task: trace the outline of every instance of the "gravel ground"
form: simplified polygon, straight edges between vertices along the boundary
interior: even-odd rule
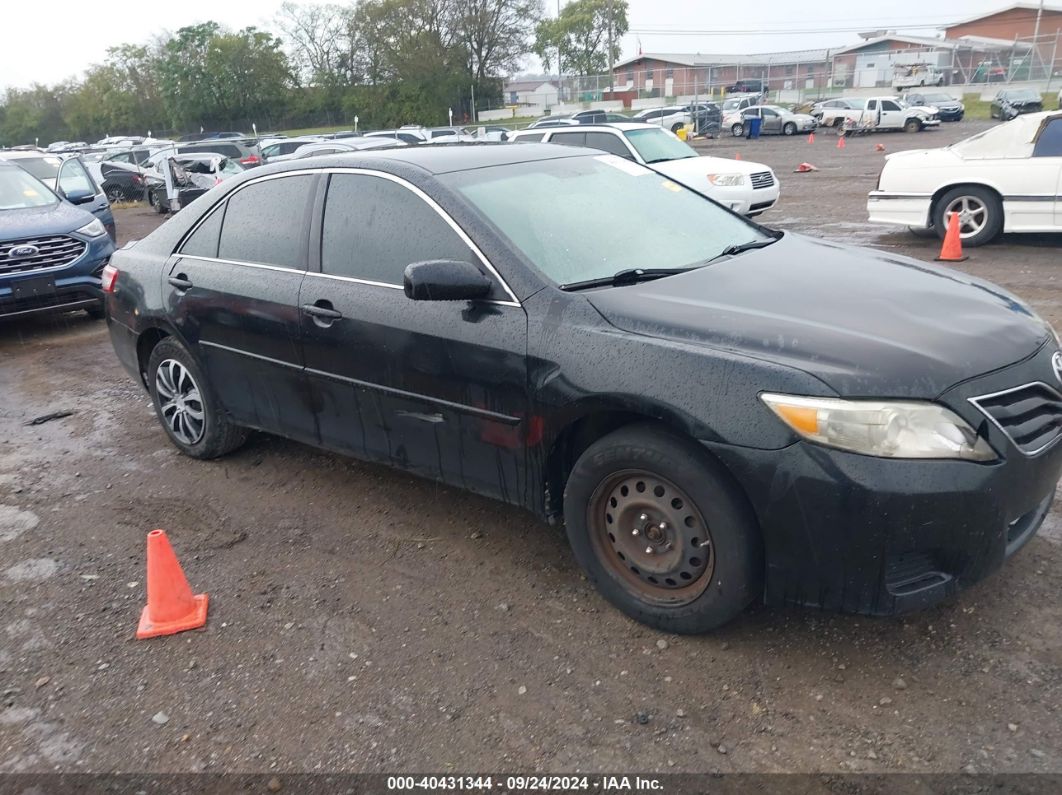
[[[584,771],[1061,772],[1062,511],[1058,502],[1042,532],[997,575],[936,609],[896,619],[845,617],[801,609],[756,609],[710,637],[666,637],[632,622],[603,603],[580,575],[560,533],[515,510],[411,477],[260,435],[233,456],[206,464],[181,457],[167,442],[145,397],[120,369],[102,324],[73,316],[0,325],[0,772],[91,771]],[[873,187],[882,159],[875,142],[893,150],[949,143],[984,126],[969,122],[932,132],[854,140],[838,151],[833,135],[698,143],[707,152],[769,163],[783,180],[783,202],[760,220],[771,225],[932,259],[939,243],[865,224],[865,193]],[[132,638],[144,597],[144,535],[155,526],[167,529],[194,588],[211,593],[209,625],[201,631],[139,643]],[[1015,237],[973,252],[959,267],[1012,289],[1061,326],[1059,236]],[[148,211],[119,210],[118,228],[125,238],[142,235],[158,222]],[[32,427],[31,419],[59,410],[72,415]],[[790,174],[802,160],[820,167],[814,174]]]

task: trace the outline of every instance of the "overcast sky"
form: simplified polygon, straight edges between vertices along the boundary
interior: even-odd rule
[[[704,0],[629,0],[630,33],[623,40],[624,58],[638,53],[638,39],[645,52],[751,53],[837,46],[859,41],[856,31],[889,27],[920,35],[933,35],[925,26],[948,22],[1011,5],[1007,0],[972,0],[970,4],[946,0],[892,0],[887,3],[847,3],[834,0],[764,0],[742,3],[721,3]],[[147,0],[112,0],[102,3],[62,0],[42,5],[16,0],[5,7],[3,45],[0,49],[0,88],[27,86],[35,82],[50,84],[81,74],[88,65],[104,60],[107,47],[128,42],[142,42],[161,32],[211,19],[232,29],[253,25],[271,29],[282,0],[186,0],[158,3]],[[556,14],[557,0],[545,0],[547,12]],[[697,31],[690,35],[667,35],[659,31]],[[725,34],[720,31],[758,31]]]

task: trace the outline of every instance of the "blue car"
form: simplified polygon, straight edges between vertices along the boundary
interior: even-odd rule
[[[9,151],[0,151],[0,160],[12,162],[38,179],[62,198],[90,212],[99,219],[106,229],[112,241],[116,240],[115,222],[110,206],[110,201],[101,186],[96,183],[79,157],[58,155],[36,150]]]
[[[109,230],[99,218],[61,198],[38,179],[19,167],[0,159],[0,318],[84,309],[94,318],[103,318],[101,274],[115,249]],[[78,197],[71,190],[67,196]]]

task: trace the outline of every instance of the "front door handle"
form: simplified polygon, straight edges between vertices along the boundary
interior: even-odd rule
[[[329,301],[321,299],[312,304],[305,304],[301,306],[302,311],[313,318],[315,324],[324,328],[330,327],[333,323],[343,317],[342,313],[334,309],[333,305]]]
[[[181,273],[176,276],[172,276],[168,278],[168,282],[179,291],[186,291],[192,287],[193,283],[189,280],[187,278],[185,274]]]

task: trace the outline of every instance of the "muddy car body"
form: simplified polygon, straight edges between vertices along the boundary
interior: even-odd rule
[[[251,427],[392,466],[529,509],[544,519],[564,522],[577,558],[606,598],[637,619],[673,632],[699,632],[726,622],[756,598],[865,613],[890,613],[931,604],[996,569],[1032,536],[1046,514],[1062,467],[1062,360],[1054,334],[1023,303],[994,285],[910,259],[764,230],[650,169],[598,151],[541,144],[487,144],[357,153],[266,167],[226,182],[140,242],[117,253],[105,277],[111,338],[123,366],[148,388],[170,440],[189,455],[207,459],[237,448]]]

